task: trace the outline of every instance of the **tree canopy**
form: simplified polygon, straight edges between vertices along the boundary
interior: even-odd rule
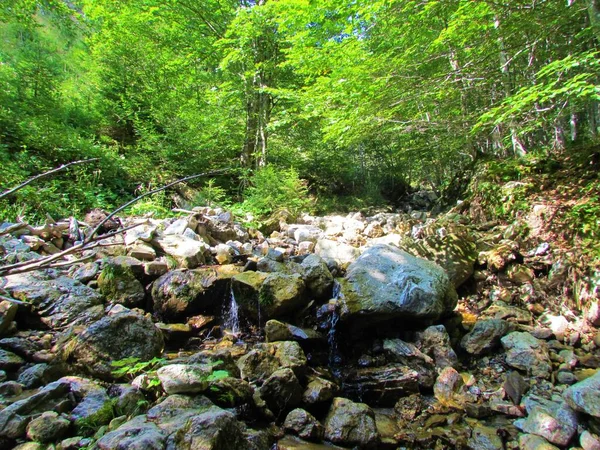
[[[251,174],[270,166],[308,181],[309,192],[325,202],[346,196],[373,202],[396,202],[406,190],[424,185],[443,196],[449,193],[480,158],[501,159],[532,152],[567,152],[596,140],[598,131],[600,8],[596,0],[518,0],[510,1],[472,0],[415,1],[401,0],[207,0],[199,3],[189,0],[7,0],[0,8],[0,185],[3,189],[30,175],[76,159],[99,157],[98,165],[78,168],[44,187],[29,187],[2,206],[9,214],[40,213],[35,200],[53,195],[56,212],[113,206],[117,200],[178,177],[225,167],[236,168],[235,174],[216,182],[232,200],[251,183]]]

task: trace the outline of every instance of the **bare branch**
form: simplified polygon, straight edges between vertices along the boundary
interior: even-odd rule
[[[75,165],[84,164],[99,160],[99,158],[91,158],[93,159],[81,160],[75,161],[70,163],[64,164],[56,168],[32,177],[26,181],[15,187],[7,190],[0,194],[0,199],[12,194],[17,191],[21,189],[31,183],[39,179],[50,175],[63,170],[71,166]]]

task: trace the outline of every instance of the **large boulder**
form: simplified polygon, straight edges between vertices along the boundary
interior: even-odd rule
[[[228,289],[231,277],[239,273],[239,269],[229,266],[216,266],[218,267],[183,271],[176,270],[166,273],[155,281],[152,288],[153,308],[155,314],[166,322],[177,322],[198,314],[213,313],[219,311]]]
[[[205,262],[205,253],[209,248],[208,244],[183,235],[164,235],[153,240],[153,244],[159,248],[167,255],[175,259],[180,266],[184,268],[188,268],[192,269],[197,267]]]
[[[316,242],[315,253],[324,259],[331,259],[342,265],[346,265],[355,261],[359,257],[361,252],[359,248],[333,240],[325,239],[321,239]]]
[[[129,308],[142,306],[145,296],[144,288],[133,272],[132,268],[127,265],[119,265],[109,261],[104,267],[98,278],[98,287],[101,293],[111,302],[121,304]]]
[[[340,312],[342,321],[357,327],[363,327],[373,325],[379,322],[395,320],[417,321],[436,320],[453,310],[457,302],[457,295],[452,284],[443,269],[434,263],[411,255],[406,252],[391,246],[382,244],[369,248],[353,263],[349,266],[345,279],[341,280]]]
[[[570,407],[577,411],[579,411],[597,418],[600,418],[600,370],[590,377],[573,385],[564,391],[563,396]]]
[[[284,368],[276,371],[266,380],[259,390],[260,397],[265,401],[269,409],[275,414],[279,414],[296,406],[301,402],[303,390],[298,379],[292,370],[288,368]]]
[[[65,345],[66,356],[85,372],[102,379],[112,379],[112,362],[128,358],[137,358],[142,361],[147,361],[161,354],[164,344],[162,334],[154,325],[150,319],[132,311],[124,311],[116,314],[107,316],[86,328],[71,341]]]
[[[62,328],[74,325],[81,325],[88,324],[101,317],[103,298],[97,291],[75,280],[64,276],[52,279],[42,274],[34,274],[26,273],[6,277],[6,283],[4,287],[14,298],[31,304],[43,323],[51,328]]]
[[[577,431],[578,422],[576,413],[563,401],[553,401],[540,398],[528,397],[525,402],[525,407],[528,413],[527,418],[516,420],[513,424],[524,432],[541,436],[548,440],[550,443],[565,446],[570,442]]]
[[[327,299],[331,297],[332,290],[334,282],[333,277],[327,266],[326,263],[320,256],[313,254],[309,255],[302,261],[301,265],[304,271],[304,277],[306,285],[310,293],[317,299]]]
[[[379,435],[376,427],[375,416],[372,410],[365,403],[356,403],[344,398],[339,397],[334,399],[326,418],[324,422],[325,432],[325,439],[346,446],[356,446],[360,448],[376,448],[379,440]]]
[[[96,446],[101,450],[116,450],[120,449],[137,450],[162,450],[165,448],[167,436],[155,423],[151,421],[145,416],[138,416],[127,422],[115,430],[108,433],[96,442]]]

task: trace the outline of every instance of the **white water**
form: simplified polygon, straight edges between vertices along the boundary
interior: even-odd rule
[[[240,329],[239,316],[239,306],[235,298],[233,290],[231,288],[230,293],[230,299],[229,304],[226,308],[224,315],[224,320],[223,324],[224,328],[231,331],[234,335],[239,333]]]

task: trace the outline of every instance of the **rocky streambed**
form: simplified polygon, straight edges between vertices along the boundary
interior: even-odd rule
[[[600,350],[598,290],[591,290],[580,312],[567,309],[568,267],[550,242],[530,231],[536,224],[471,224],[466,216],[452,212],[434,219],[423,213],[304,217],[293,225],[283,221],[268,237],[235,223],[226,211],[199,207],[184,218],[164,220],[122,218],[124,227],[136,226],[84,252],[85,261],[50,269],[0,278],[0,448],[39,449],[195,449],[446,448],[505,449],[600,448]],[[32,236],[31,229],[4,223],[0,244],[5,262],[31,260],[73,244],[67,235]]]

